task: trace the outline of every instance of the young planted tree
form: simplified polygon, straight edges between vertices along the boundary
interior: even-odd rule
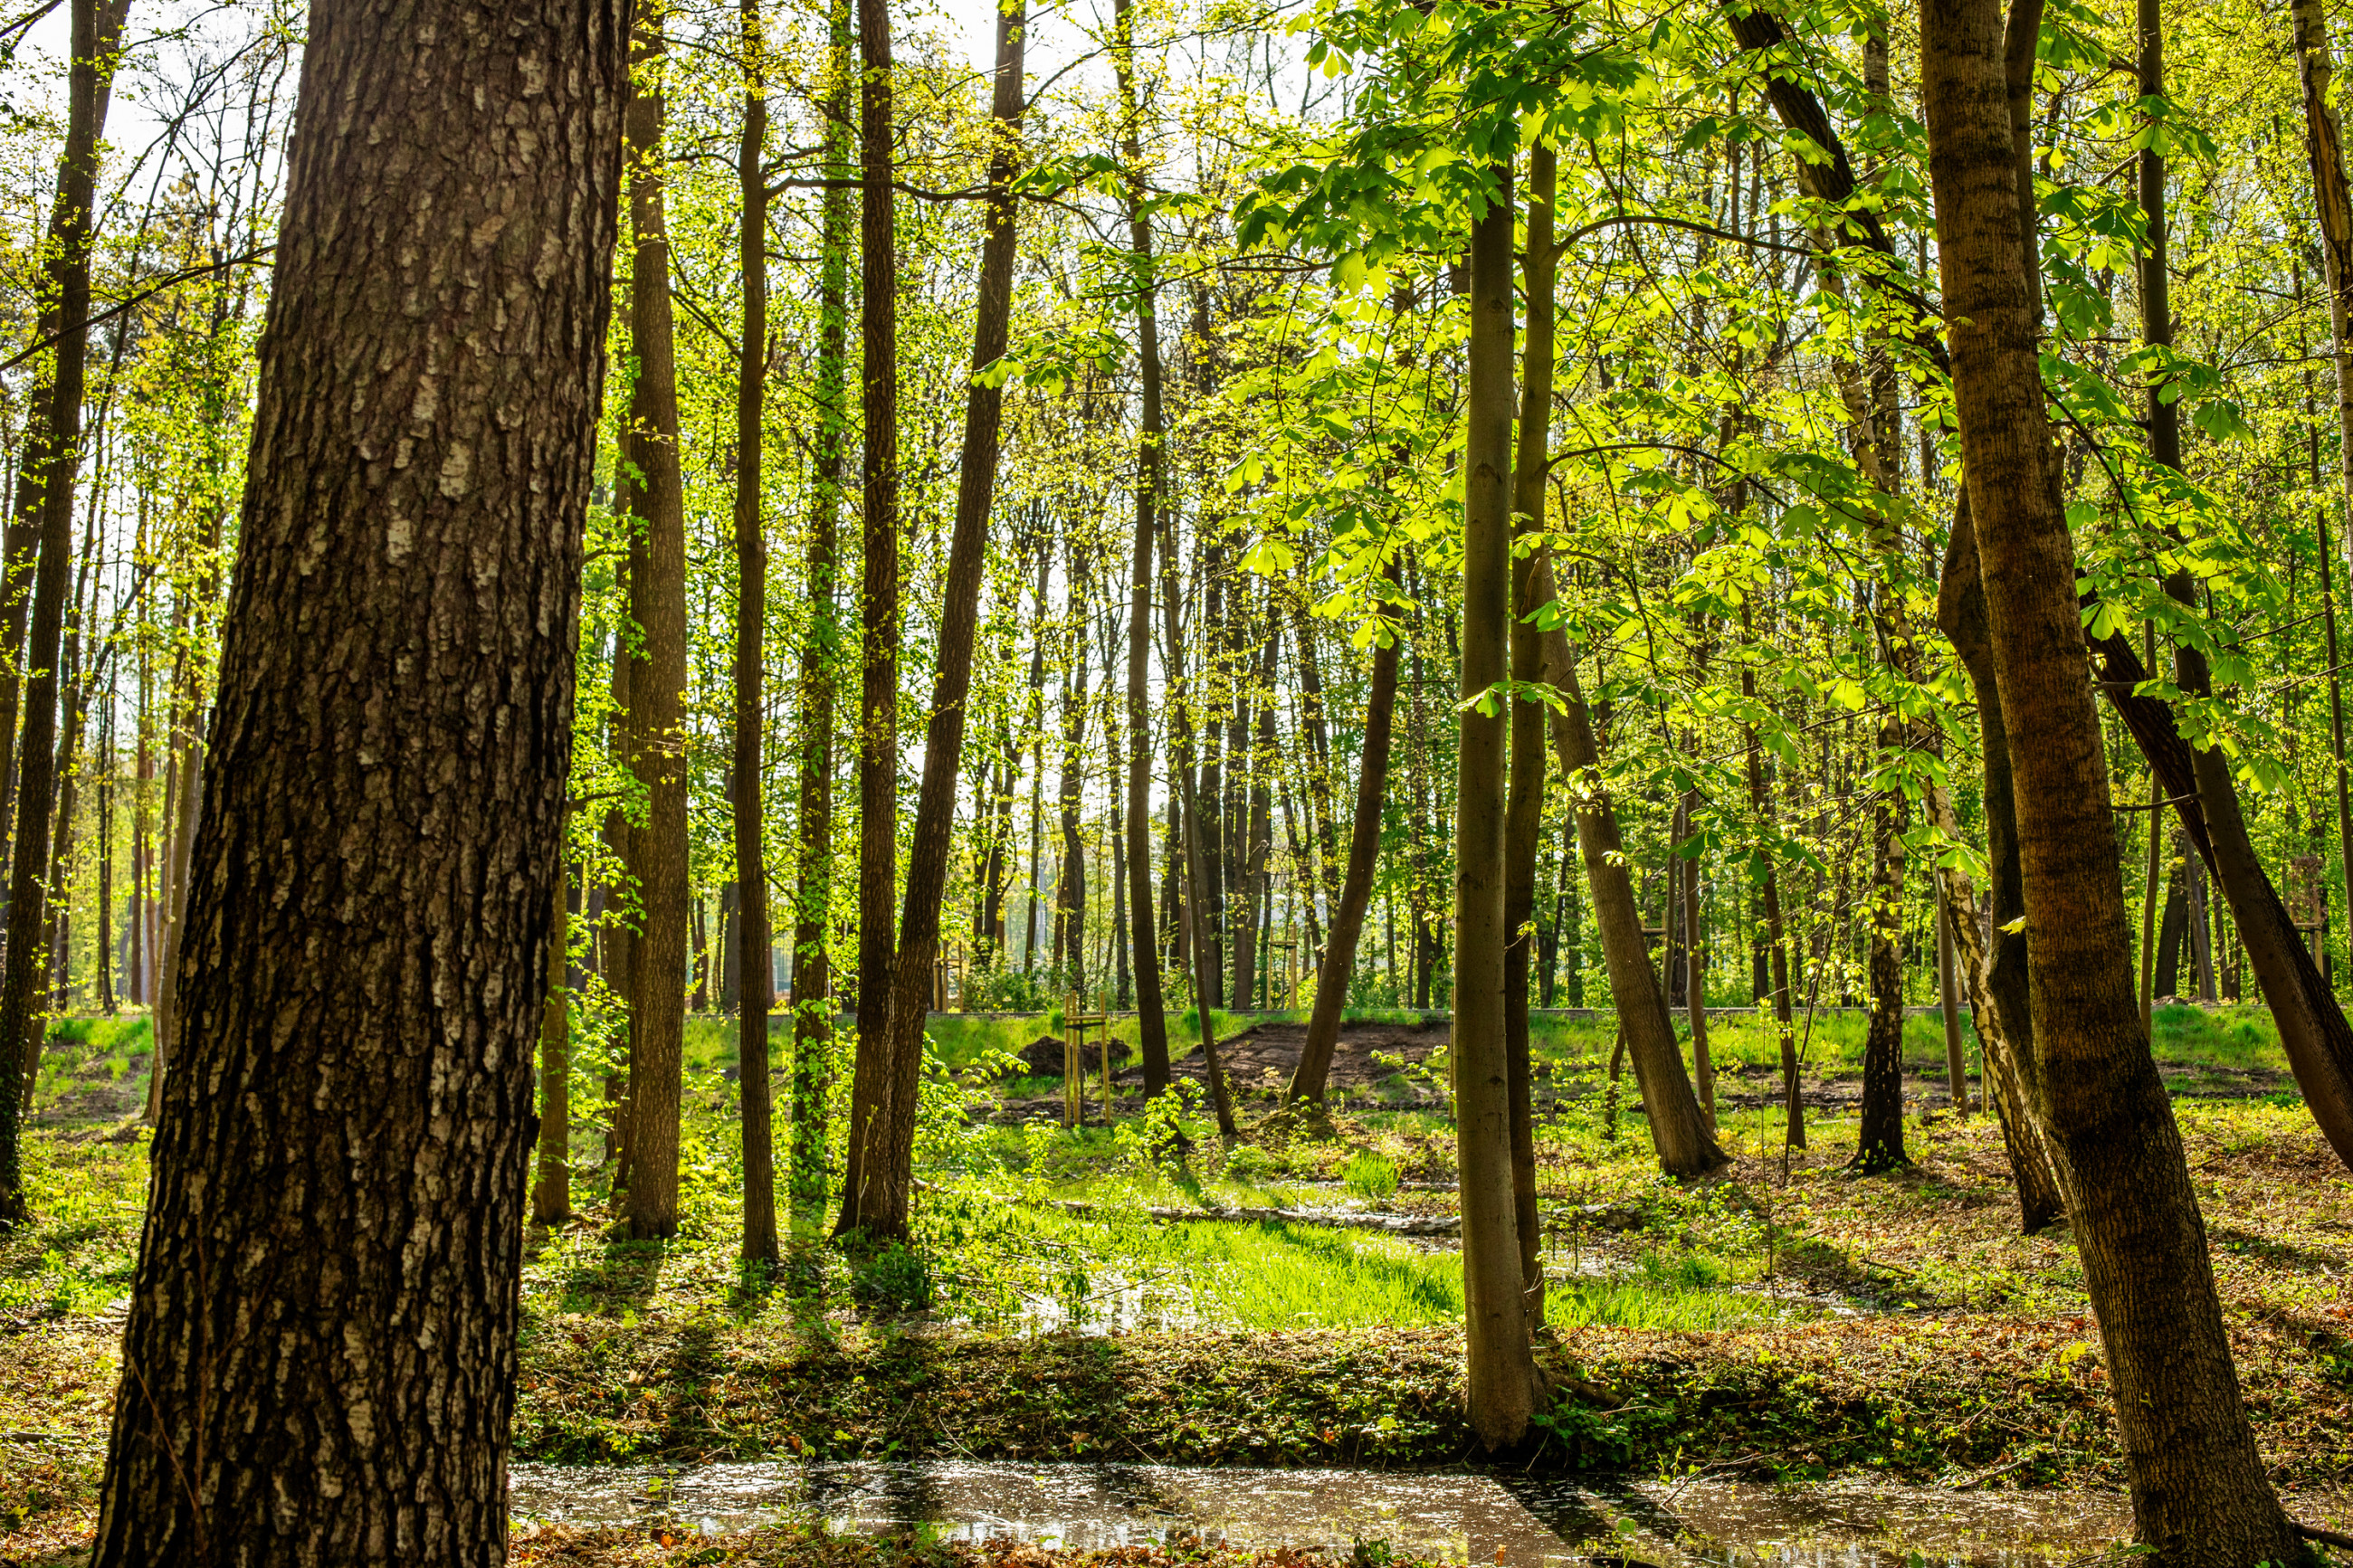
[[[168,1562],[474,1563],[503,1557],[533,1051],[557,890],[572,727],[581,541],[599,413],[628,42],[624,5],[508,5],[490,30],[473,5],[370,4],[322,9],[306,39],[304,104],[288,151],[289,187],[259,367],[259,402],[182,961],[183,1068],[168,1079],[124,1349],[93,1559],[109,1568]]]

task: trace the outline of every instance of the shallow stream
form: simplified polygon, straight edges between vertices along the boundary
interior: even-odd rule
[[[1198,1534],[1249,1547],[1325,1547],[1345,1552],[1360,1541],[1475,1564],[1583,1563],[1603,1553],[1662,1564],[1776,1563],[1827,1568],[2034,1564],[2099,1549],[2129,1529],[2125,1499],[2101,1493],[1976,1491],[1845,1483],[1783,1487],[1728,1481],[1596,1486],[1495,1475],[1158,1466],[929,1461],[814,1465],[739,1462],[676,1468],[516,1464],[510,1495],[516,1518],[589,1526],[665,1517],[683,1529],[723,1534],[789,1515],[821,1515],[835,1530],[868,1531],[929,1524],[944,1539],[1040,1541],[1092,1550]]]

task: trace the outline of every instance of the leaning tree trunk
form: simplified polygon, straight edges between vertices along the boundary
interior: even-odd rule
[[[644,523],[643,542],[634,545],[628,594],[642,640],[631,661],[633,770],[648,793],[647,822],[638,836],[641,925],[631,944],[633,1027],[630,1075],[627,1228],[638,1239],[670,1237],[677,1231],[689,905],[686,742],[686,548],[662,149],[667,101],[659,76],[664,46],[659,7],[646,4],[638,8],[627,133],[632,235],[630,347],[637,363],[624,448],[629,462],[628,513]]]
[[[768,563],[762,507],[765,377],[768,345],[766,256],[767,244],[765,41],[759,0],[742,0],[740,30],[745,75],[744,118],[737,155],[740,195],[739,258],[744,300],[737,379],[736,484],[733,516],[738,573],[731,782],[735,883],[740,909],[737,940],[727,946],[738,967],[730,990],[736,994],[743,1177],[744,1258],[768,1265],[778,1259],[769,1039],[774,985],[764,826],[765,639]]]
[[[475,1564],[503,1561],[533,1055],[551,941],[572,735],[582,531],[597,441],[628,43],[624,5],[510,4],[489,30],[476,4],[377,4],[322,7],[312,19],[265,336],[240,535],[180,964],[185,1026],[153,1146],[153,1186],[129,1317],[93,1561],[108,1568],[169,1563]]]
[[[1375,647],[1347,868],[1319,968],[1314,1001],[1299,1063],[1288,1090],[1288,1100],[1323,1103],[1377,862],[1381,823],[1388,773],[1402,637],[1392,628]],[[1384,579],[1393,594],[1400,583],[1398,557],[1392,555]]]
[[[2265,1477],[2240,1394],[2213,1280],[2207,1241],[2170,1107],[2140,1026],[2099,719],[2086,683],[2072,538],[2057,502],[2021,222],[1999,0],[1923,0],[1923,91],[1957,418],[2003,719],[2010,742],[2035,1045],[2024,1067],[2029,1096],[2057,1152],[2090,1298],[2101,1325],[2139,1538],[2169,1564],[2284,1562],[2302,1549]]]
[[[43,938],[55,776],[58,663],[72,555],[74,481],[79,463],[95,175],[116,50],[129,0],[77,0],[73,7],[68,130],[51,229],[58,247],[48,270],[61,323],[54,357],[44,445],[26,457],[39,466],[38,559],[34,570],[29,646],[25,649],[24,717],[16,794],[18,811],[7,906],[5,978],[0,978],[0,1232],[21,1223],[27,1215],[19,1165],[22,1068],[39,1039],[46,945]]]
[[[1514,1194],[1509,1064],[1504,1025],[1506,719],[1492,689],[1509,677],[1509,627],[1513,619],[1511,520],[1514,206],[1508,162],[1493,168],[1500,190],[1472,226],[1465,450],[1464,553],[1454,873],[1455,963],[1452,1035],[1466,1310],[1466,1396],[1471,1424],[1489,1451],[1518,1445],[1546,1394],[1533,1361]]]
[[[1008,341],[1016,237],[1014,183],[1019,171],[1025,16],[1018,5],[999,8],[988,181],[971,375],[968,380],[955,512],[951,532],[937,650],[937,667],[914,828],[910,846],[897,958],[886,1018],[889,1078],[880,1120],[858,1124],[856,1179],[845,1195],[839,1230],[895,1238],[906,1236],[913,1187],[913,1152],[924,1031],[939,947],[987,542],[1001,442],[1002,382],[984,373],[1005,354]]]
[[[1567,634],[1557,626],[1545,632],[1545,680],[1564,694],[1563,705],[1551,717],[1553,743],[1576,811],[1577,835],[1620,1029],[1632,1059],[1655,1152],[1665,1173],[1680,1176],[1701,1175],[1729,1162],[1711,1134],[1683,1064],[1657,973],[1651,965],[1612,801],[1603,783],[1599,752]],[[1548,556],[1538,556],[1533,602],[1552,603],[1557,596]]]

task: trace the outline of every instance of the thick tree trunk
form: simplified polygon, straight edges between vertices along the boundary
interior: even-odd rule
[[[1165,456],[1162,371],[1156,330],[1153,238],[1145,205],[1131,0],[1114,0],[1115,63],[1123,115],[1122,153],[1127,164],[1127,214],[1131,245],[1141,279],[1137,303],[1140,389],[1140,432],[1135,484],[1126,671],[1128,902],[1145,1094],[1157,1097],[1170,1081],[1169,1052],[1153,889],[1149,658],[1153,600],[1153,567]]]
[[[1533,1362],[1514,1194],[1509,1075],[1504,1024],[1506,718],[1491,689],[1509,676],[1514,308],[1511,169],[1504,163],[1493,168],[1498,190],[1472,226],[1465,456],[1464,566],[1453,889],[1455,942],[1452,1039],[1466,1310],[1466,1395],[1471,1424],[1489,1451],[1518,1445],[1546,1394]]]
[[[631,950],[634,1023],[629,1099],[629,1176],[624,1218],[630,1235],[641,1239],[671,1237],[679,1222],[679,1167],[688,942],[688,833],[685,710],[686,658],[685,531],[662,148],[667,114],[660,9],[641,5],[635,30],[633,87],[626,122],[632,231],[629,345],[637,363],[624,446],[631,470],[622,490],[628,514],[643,523],[642,542],[632,550],[631,613],[643,638],[631,662],[634,772],[648,792],[648,817],[638,842],[641,924]]]
[[[19,1154],[22,1068],[40,1039],[47,873],[55,787],[59,657],[72,554],[75,483],[79,462],[95,178],[115,54],[129,0],[76,0],[72,11],[68,132],[50,231],[57,248],[47,269],[62,328],[54,353],[46,440],[37,452],[28,438],[26,462],[37,481],[38,559],[33,572],[30,638],[22,665],[24,715],[18,765],[16,827],[7,905],[5,978],[0,980],[0,1233],[26,1217]],[[19,580],[13,562],[5,569],[8,582]],[[16,714],[4,715],[12,739]],[[6,756],[0,752],[0,776],[5,776]],[[14,696],[15,679],[0,680]]]
[[[1389,766],[1402,637],[1392,629],[1375,648],[1345,878],[1333,914],[1329,936],[1319,968],[1315,996],[1299,1064],[1288,1089],[1288,1100],[1323,1103],[1378,858],[1381,821]],[[1401,583],[1398,557],[1392,556],[1385,577],[1392,594]]]
[[[478,6],[411,3],[324,7],[311,19],[268,323],[204,807],[189,876],[183,1068],[169,1079],[124,1353],[93,1560],[111,1568],[166,1563],[476,1564],[503,1562],[533,1054],[552,939],[572,729],[581,548],[604,364],[627,47],[623,5],[508,5],[486,30]]]
[[[2024,899],[2033,1051],[2022,1065],[2029,1098],[2058,1152],[2090,1298],[2101,1324],[2139,1537],[2168,1564],[2285,1562],[2302,1550],[2263,1473],[2236,1382],[2201,1222],[2169,1104],[2141,1031],[2099,721],[2085,683],[2073,546],[2048,474],[2051,453],[2023,246],[1999,0],[1923,0],[1923,90],[1958,425],[2012,773]]]
[[[839,1231],[901,1238],[907,1234],[913,1186],[913,1151],[924,1030],[938,952],[987,533],[1001,438],[1002,384],[980,374],[1002,357],[1008,346],[1016,243],[1014,181],[1018,174],[1026,16],[1018,5],[999,9],[988,184],[971,376],[968,380],[955,519],[950,538],[934,684],[914,829],[910,847],[900,943],[887,1016],[887,1088],[877,1116],[853,1123],[853,1155]],[[861,1037],[860,1076],[864,1076],[866,1042]]]
[[[765,632],[767,589],[767,552],[762,506],[765,376],[768,348],[766,256],[767,195],[764,163],[768,116],[765,90],[766,43],[759,0],[742,0],[740,27],[744,72],[744,119],[739,144],[739,265],[744,300],[737,374],[736,486],[733,512],[737,571],[731,786],[734,871],[741,935],[729,948],[738,966],[726,988],[737,996],[738,1080],[742,1132],[744,1258],[755,1264],[777,1261],[769,1017],[774,1005],[764,821]]]

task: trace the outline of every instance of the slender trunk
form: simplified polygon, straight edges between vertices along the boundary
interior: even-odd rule
[[[553,900],[553,921],[543,972],[543,992],[539,1031],[539,1117],[536,1174],[531,1195],[531,1222],[553,1227],[571,1219],[569,1095],[570,1058],[565,983],[569,910],[565,879],[559,873]],[[558,845],[565,843],[565,830],[559,826]],[[559,820],[568,826],[568,809]]]
[[[1503,1019],[1515,1229],[1524,1290],[1528,1293],[1530,1321],[1543,1324],[1542,1231],[1537,1200],[1529,1018],[1529,986],[1546,769],[1543,705],[1517,696],[1507,704],[1510,773],[1504,810]],[[1556,151],[1540,144],[1530,152],[1525,243],[1525,317],[1521,396],[1512,479],[1512,531],[1522,542],[1543,531],[1554,374],[1557,259],[1553,238],[1556,188]],[[1514,682],[1532,685],[1542,679],[1541,635],[1532,620],[1543,605],[1534,598],[1535,554],[1530,550],[1512,570],[1508,665]]]
[[[1556,626],[1544,634],[1546,681],[1564,693],[1563,707],[1550,717],[1553,743],[1576,810],[1577,835],[1618,1023],[1633,1062],[1654,1149],[1666,1173],[1685,1177],[1703,1174],[1728,1163],[1709,1131],[1681,1057],[1656,970],[1651,963],[1613,804],[1603,782],[1600,755],[1566,633]],[[1556,598],[1549,557],[1539,557],[1533,596],[1539,605]]]
[[[1776,1021],[1785,1099],[1785,1144],[1793,1150],[1807,1147],[1800,1071],[1793,1020],[1788,941],[1785,928],[1778,863],[1768,863],[1764,873],[1761,895],[1770,960],[1769,988]],[[1777,832],[1759,739],[1754,723],[1743,726],[1746,767],[1751,808],[1767,835]],[[1742,661],[1742,695],[1752,704],[1759,700],[1754,661]],[[1746,603],[1742,607],[1743,635],[1754,637]]]
[[[59,163],[58,194],[51,228],[56,248],[46,283],[54,289],[62,329],[54,351],[47,443],[38,455],[38,558],[34,573],[29,642],[22,663],[24,708],[15,840],[6,916],[5,981],[0,979],[0,1231],[27,1216],[20,1164],[21,1066],[38,1047],[45,911],[44,875],[51,846],[58,666],[73,539],[74,484],[79,460],[95,176],[116,50],[129,0],[74,0],[67,142]]]
[[[1949,1104],[1957,1118],[1966,1120],[1969,1109],[1965,1047],[1963,1040],[1951,923],[1947,912],[1945,895],[1940,886],[1935,892],[1936,910],[1933,918],[1936,930],[1937,973],[1940,1016],[1946,1048]]]
[[[1069,555],[1069,604],[1071,659],[1074,667],[1065,685],[1057,800],[1060,848],[1054,898],[1054,961],[1070,988],[1082,998],[1086,995],[1086,969],[1083,946],[1087,896],[1085,852],[1082,837],[1082,765],[1090,678],[1085,622],[1086,574],[1075,548]]]
[[[867,1181],[863,1161],[892,1142],[884,1124],[895,1074],[890,1057],[889,1011],[894,946],[892,918],[896,877],[899,644],[901,637],[896,291],[899,285],[895,230],[893,76],[888,0],[857,0],[860,61],[860,308],[863,427],[861,450],[860,714],[857,746],[860,810],[856,1049],[844,1215],[855,1209]]]
[[[1193,763],[1194,736],[1176,607],[1174,523],[1165,514],[1161,521],[1167,658],[1167,710],[1171,729],[1172,756],[1182,815],[1186,916],[1190,933],[1190,959],[1199,1042],[1214,1111],[1221,1135],[1230,1139],[1238,1134],[1229,1088],[1218,1052],[1213,1021],[1217,976],[1215,952],[1208,925],[1210,904],[1208,886],[1209,856],[1204,841],[1201,792],[1197,786]]]
[[[628,1201],[623,1217],[630,1234],[640,1240],[674,1236],[679,1221],[679,1171],[688,942],[688,837],[685,702],[687,659],[685,529],[663,166],[667,103],[660,78],[665,44],[660,9],[649,5],[639,10],[633,42],[633,86],[626,121],[632,232],[629,346],[637,363],[625,448],[630,471],[623,490],[628,515],[643,523],[642,545],[632,550],[631,613],[642,637],[630,662],[635,773],[648,793],[647,821],[638,839],[641,930],[631,946],[634,1029],[630,1075]]]
[[[998,10],[991,151],[972,371],[967,385],[955,514],[949,544],[935,679],[913,835],[911,841],[899,951],[885,1019],[882,1091],[853,1122],[852,1155],[839,1231],[894,1237],[906,1236],[913,1187],[913,1152],[924,1028],[939,945],[987,541],[1001,437],[1001,384],[981,374],[1007,352],[1016,244],[1014,182],[1019,171],[1025,15],[1017,5]],[[867,1079],[868,1037],[860,1036],[860,1080]]]
[[[628,41],[623,5],[509,4],[489,29],[477,5],[379,2],[322,9],[309,31],[271,290],[203,810],[187,884],[184,1047],[152,1148],[153,1186],[123,1339],[127,1386],[115,1404],[93,1558],[107,1568],[169,1563],[491,1563],[505,1560],[535,1037],[541,1023],[573,730],[582,531],[596,447]],[[437,69],[406,68],[429,37]]]
[[[1509,675],[1514,303],[1512,271],[1514,216],[1509,163],[1493,166],[1498,191],[1472,226],[1466,405],[1463,599],[1455,835],[1455,952],[1452,1026],[1466,1316],[1466,1395],[1471,1423],[1488,1451],[1517,1446],[1546,1395],[1533,1362],[1514,1194],[1508,1059],[1504,1026],[1506,721],[1491,690]]]
[[[2101,1325],[2139,1538],[2168,1564],[2284,1562],[2302,1550],[2265,1478],[2241,1397],[2215,1289],[2205,1233],[2168,1099],[2140,1027],[2099,721],[2085,682],[2073,543],[2056,501],[2021,226],[1999,0],[1923,0],[1923,89],[1957,418],[2003,721],[2010,739],[2034,1042],[2023,1067],[2028,1094],[2057,1152],[2090,1299]]]
[[[1131,246],[1141,279],[1136,301],[1140,381],[1140,431],[1135,484],[1126,674],[1128,764],[1125,837],[1130,848],[1128,898],[1145,1094],[1157,1097],[1170,1084],[1169,1051],[1153,894],[1149,659],[1151,639],[1153,562],[1164,465],[1163,388],[1155,300],[1153,238],[1144,203],[1142,156],[1134,72],[1132,0],[1114,0],[1115,47],[1113,52],[1123,114],[1123,156],[1127,165],[1127,215]]]
[[[1704,933],[1699,905],[1699,862],[1693,855],[1678,854],[1669,860],[1670,882],[1679,884],[1686,1015],[1692,1033],[1693,1067],[1699,1103],[1711,1134],[1717,1130],[1714,1072],[1705,1011]],[[1697,791],[1687,791],[1679,806],[1676,821],[1678,834],[1687,838],[1692,831],[1692,814],[1699,803]]]
[[[1402,637],[1392,628],[1376,647],[1370,678],[1363,746],[1345,881],[1333,912],[1328,940],[1322,956],[1313,1009],[1301,1057],[1288,1090],[1288,1100],[1323,1102],[1377,863],[1382,816],[1388,774]],[[1391,595],[1398,593],[1401,580],[1398,557],[1391,555],[1385,579]]]
[[[738,243],[744,303],[737,376],[736,482],[733,513],[737,572],[731,786],[734,884],[741,935],[733,945],[737,966],[730,985],[737,999],[737,1059],[742,1147],[744,1235],[741,1255],[750,1263],[773,1264],[778,1258],[770,1056],[770,1016],[774,1006],[764,816],[765,634],[767,591],[767,551],[762,506],[765,385],[768,344],[766,257],[767,202],[765,158],[767,121],[765,29],[758,0],[741,0],[740,30],[744,72],[744,118],[737,153],[741,211]]]

